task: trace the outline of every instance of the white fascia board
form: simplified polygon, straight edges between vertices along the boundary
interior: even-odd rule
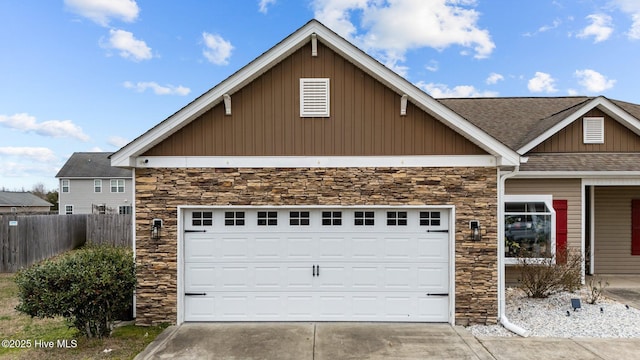
[[[212,89],[176,113],[112,155],[111,166],[124,167],[136,167],[135,158],[179,129],[221,101],[225,93],[232,94],[254,79],[306,43],[314,32],[318,38],[325,40],[324,44],[343,56],[399,94],[407,94],[417,106],[431,114],[489,153],[498,157],[498,165],[519,165],[519,155],[515,152],[428,95],[418,88],[315,20],[313,20]]]
[[[138,157],[136,161],[136,168],[316,168],[339,167],[355,168],[364,167],[491,167],[497,167],[497,157],[487,155],[450,156],[354,156],[350,157],[340,156],[235,156],[201,157],[177,156]]]
[[[600,109],[614,118],[638,135],[640,135],[640,122],[625,111],[604,97],[599,96],[581,107],[562,121],[552,127],[519,149],[518,148],[518,153],[525,154],[567,126],[580,118],[593,108],[600,107]]]
[[[609,179],[626,178],[631,179],[635,178],[640,180],[640,171],[521,171],[513,178],[575,178],[580,178],[584,179],[593,178],[605,178]]]

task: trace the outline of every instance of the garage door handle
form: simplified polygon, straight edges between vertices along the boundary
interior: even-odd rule
[[[321,266],[317,265],[316,272],[316,276],[319,276],[320,275],[319,271],[320,267]]]
[[[314,278],[316,275],[316,267],[314,264],[312,267],[312,274]]]
[[[445,230],[427,230],[427,232],[440,233],[447,233],[450,231],[447,229],[443,229]]]
[[[430,296],[435,296],[444,297],[450,295],[447,293],[428,293],[425,295]]]
[[[184,296],[204,296],[208,294],[204,293],[196,293],[188,292],[184,294],[186,295]]]
[[[185,233],[193,233],[202,232],[206,232],[206,230],[185,230]]]

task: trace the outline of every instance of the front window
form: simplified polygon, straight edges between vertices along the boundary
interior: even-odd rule
[[[113,179],[110,181],[111,185],[111,192],[114,193],[124,193],[125,191],[125,183],[124,179]]]
[[[61,183],[62,192],[65,193],[69,193],[70,191],[70,180],[62,180]]]
[[[506,263],[516,263],[515,259],[522,257],[535,258],[549,258],[555,256],[555,213],[553,209],[551,196],[542,196],[538,195],[530,196],[515,195],[511,196],[505,196],[504,213],[505,251]]]
[[[102,191],[102,180],[100,179],[95,179],[94,182],[94,192],[97,193],[101,193]]]

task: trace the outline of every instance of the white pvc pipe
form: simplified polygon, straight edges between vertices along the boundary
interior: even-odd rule
[[[514,176],[519,172],[519,167],[515,167],[514,171],[504,174],[500,174],[498,190],[498,303],[499,321],[502,326],[516,334],[523,337],[527,337],[530,335],[530,331],[510,322],[506,315],[505,276],[505,268],[504,253],[505,247],[503,233],[504,235],[504,205],[503,203],[506,179]]]

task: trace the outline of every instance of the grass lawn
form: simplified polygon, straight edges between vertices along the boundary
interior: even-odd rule
[[[15,310],[18,303],[17,288],[13,280],[13,274],[0,273],[0,340],[10,340],[11,344],[2,343],[0,347],[0,359],[132,359],[140,352],[163,331],[164,327],[140,327],[132,325],[116,328],[110,338],[98,339],[88,339],[76,333],[75,328],[69,328],[63,318],[47,319],[32,318]],[[13,349],[7,346],[13,344]],[[45,348],[44,345],[52,345]],[[26,348],[17,348],[21,346]]]

